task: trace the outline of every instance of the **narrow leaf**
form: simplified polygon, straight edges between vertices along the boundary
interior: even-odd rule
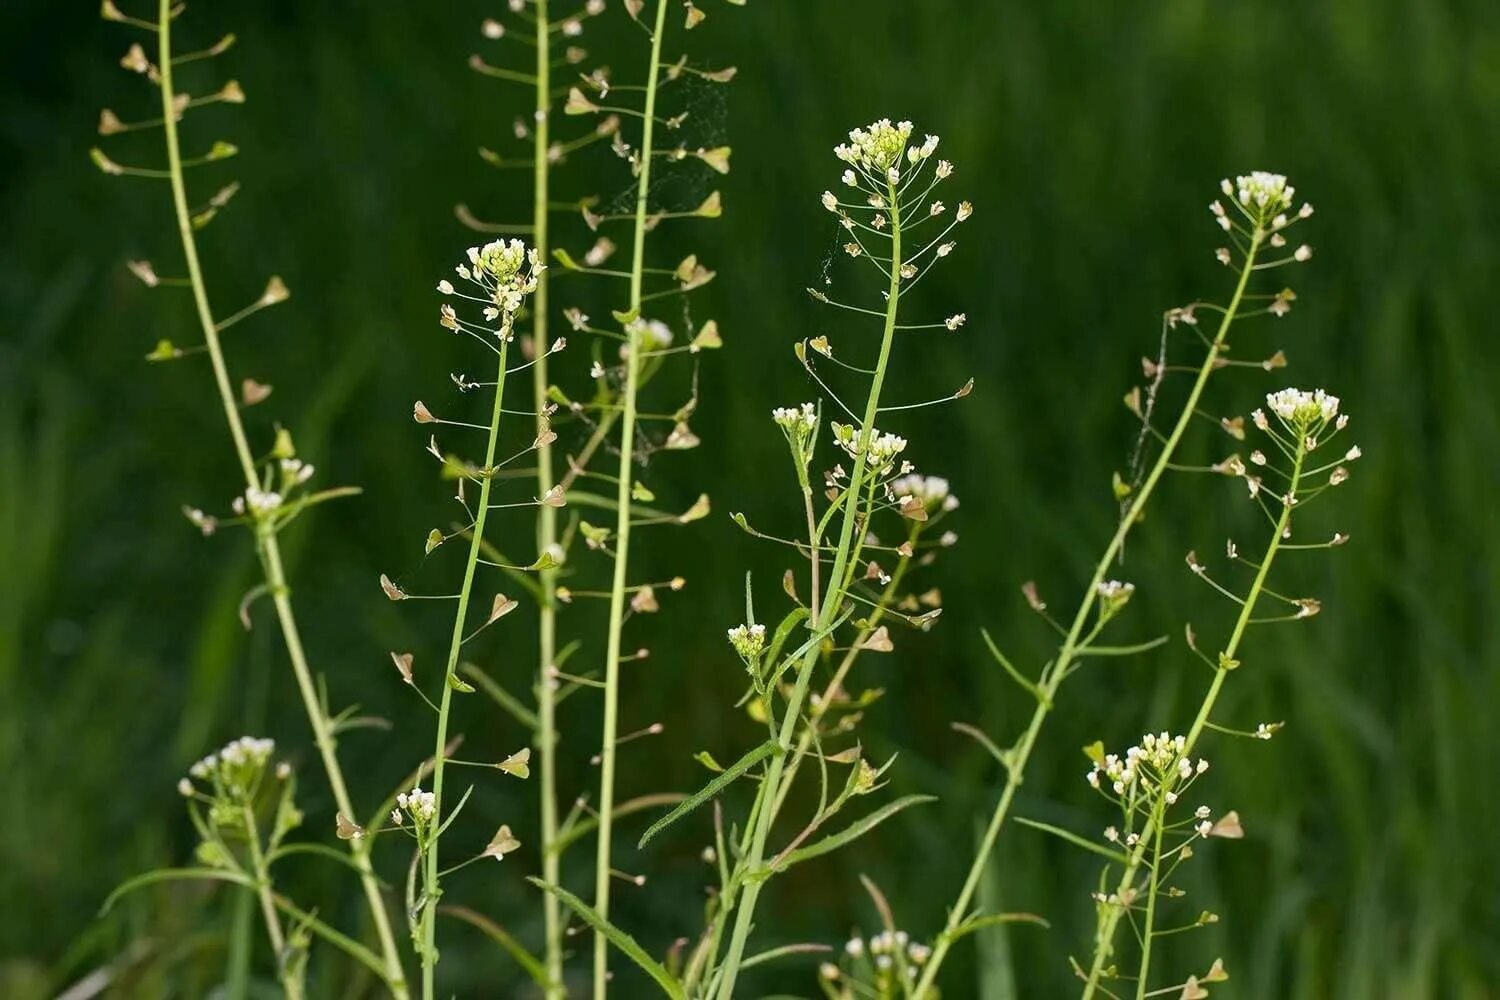
[[[159,869],[147,872],[127,880],[114,889],[100,907],[100,915],[106,913],[123,896],[135,890],[154,884],[171,881],[212,880],[224,881],[253,888],[255,884],[251,878],[239,872],[224,869],[206,868],[179,868],[175,869]]]
[[[650,957],[632,937],[612,924],[585,902],[566,890],[533,877],[527,880],[540,888],[555,895],[593,929],[602,934],[620,951],[650,976],[662,989],[665,994],[674,1000],[685,1000],[685,994],[678,980],[663,966]]]
[[[782,870],[793,865],[829,853],[850,843],[867,833],[886,820],[911,806],[936,801],[936,796],[921,794],[910,794],[891,802],[839,832],[819,840],[788,855],[781,865]]]
[[[514,959],[544,991],[549,987],[545,966],[500,925],[484,915],[466,907],[454,905],[440,905],[437,912],[457,918],[474,926],[494,941]]]
[[[732,764],[700,790],[682,802],[678,806],[647,829],[638,843],[638,847],[642,847],[659,832],[715,796],[736,779],[776,750],[779,745],[773,740],[767,740]]]
[[[1052,834],[1068,842],[1123,865],[1128,863],[1128,858],[1122,853],[1096,843],[1063,828],[1017,816],[1017,822],[1029,827]]]

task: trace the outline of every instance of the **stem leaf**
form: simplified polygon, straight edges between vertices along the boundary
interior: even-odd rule
[[[922,794],[909,794],[889,803],[846,828],[790,853],[780,866],[782,870],[797,863],[817,857],[843,847],[869,832],[889,818],[911,806],[936,801],[937,796]]]
[[[586,923],[599,933],[650,976],[672,1000],[685,1000],[685,993],[679,981],[663,966],[650,957],[635,939],[599,915],[597,911],[575,895],[560,887],[546,883],[539,879],[531,877],[527,880],[547,892],[554,894]]]
[[[638,847],[642,847],[659,832],[712,798],[744,773],[777,750],[778,744],[773,740],[767,740],[743,756],[725,769],[700,790],[689,797],[647,829],[639,840]]]

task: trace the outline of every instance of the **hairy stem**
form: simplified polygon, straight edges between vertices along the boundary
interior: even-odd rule
[[[857,497],[867,471],[866,462],[894,338],[900,300],[900,272],[902,264],[902,222],[896,185],[888,184],[892,255],[881,346],[858,436],[859,449],[848,486],[849,494],[819,619],[813,623],[815,631],[824,630],[837,616],[847,588],[847,571],[854,547],[855,525],[861,518]],[[736,907],[735,927],[720,975],[718,1000],[731,1000],[750,931],[760,890],[768,873],[760,871],[775,810],[771,807],[780,797],[786,763],[819,650],[816,645],[804,655],[778,733],[779,751],[773,756],[758,795],[762,801],[744,868],[748,878]]]
[[[432,772],[434,802],[433,827],[435,832],[444,820],[442,809],[447,737],[454,680],[466,629],[468,609],[476,570],[480,556],[488,512],[494,465],[498,442],[510,336],[508,332],[500,338],[498,370],[484,463],[485,473],[481,482],[476,519],[473,527],[451,635],[438,714]],[[433,1000],[435,968],[438,958],[436,946],[436,913],[440,897],[439,838],[434,835],[426,846],[421,958],[424,1000]]]
[[[621,644],[628,581],[634,451],[641,360],[639,337],[627,329],[626,379],[621,423],[617,497],[616,548],[609,612],[602,735],[600,793],[594,907],[601,917],[607,918],[611,883],[611,860]],[[651,38],[650,61],[645,92],[643,128],[635,209],[629,311],[639,320],[645,263],[648,200],[654,151],[654,126],[667,0],[659,0]],[[594,937],[593,988],[595,997],[603,1000],[608,990],[608,940],[601,930]]]
[[[1029,725],[1015,746],[1005,785],[960,892],[949,910],[948,918],[912,995],[919,1000],[927,996],[934,986],[940,968],[951,947],[955,931],[966,917],[987,863],[1005,823],[1043,724],[1051,711],[1058,688],[1068,674],[1079,651],[1086,624],[1097,600],[1098,590],[1172,460],[1191,421],[1241,305],[1263,236],[1258,229],[1251,240],[1236,287],[1178,418],[1155,463],[1128,506],[1112,538],[1100,558],[1052,667],[1043,676],[1039,684],[1040,694]]]
[[[1241,609],[1212,681],[1185,741],[1184,755],[1191,752],[1207,724],[1230,669],[1251,622],[1254,610],[1262,593],[1272,565],[1290,524],[1292,506],[1285,502],[1271,539]],[[1105,904],[1101,909],[1096,929],[1094,958],[1080,997],[1087,1000],[1095,995],[1106,962],[1113,949],[1113,940],[1124,906],[1120,904]],[[1152,831],[1142,830],[1140,842],[1131,854],[1118,886],[1116,898],[1122,898],[1138,877],[1146,842]],[[1306,452],[1305,441],[1299,441],[1288,491],[1288,496],[1295,496],[1301,480]]]
[[[172,81],[171,0],[159,0],[159,68],[169,180],[185,260],[196,309],[225,418],[247,488],[259,486],[253,456],[246,437],[210,304],[198,255],[187,197],[176,120],[176,96]],[[336,753],[336,742],[331,723],[317,693],[292,608],[278,541],[272,531],[257,532],[257,548],[302,701],[338,810],[347,817],[356,816]],[[367,844],[351,840],[350,848],[379,940],[386,984],[396,997],[406,997],[405,975],[378,883],[369,860]]]
[[[556,656],[556,568],[540,571],[539,652],[537,682],[541,841],[544,881],[550,885],[560,884],[560,857],[553,848],[558,830],[556,779],[556,687],[550,672]],[[550,162],[548,156],[551,103],[550,85],[551,35],[547,0],[535,0],[536,94],[533,200],[533,241],[539,258],[545,262],[550,254],[548,241]],[[533,384],[539,435],[548,422],[540,414],[546,404],[548,384],[548,270],[539,274],[533,304]],[[559,899],[553,893],[543,893],[544,959],[549,1000],[562,996],[562,925]],[[545,503],[539,507],[537,527],[538,553],[549,552],[557,543],[557,511]],[[537,451],[538,496],[545,496],[554,485],[552,444],[542,444]]]

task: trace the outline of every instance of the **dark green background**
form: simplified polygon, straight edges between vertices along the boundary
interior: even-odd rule
[[[1048,641],[1016,590],[1035,578],[1056,606],[1070,607],[1114,521],[1108,476],[1125,463],[1133,427],[1118,401],[1155,345],[1164,307],[1229,291],[1207,207],[1221,175],[1274,168],[1317,205],[1293,315],[1235,336],[1242,357],[1287,350],[1289,372],[1229,374],[1209,389],[1212,413],[1241,413],[1285,381],[1339,392],[1366,456],[1316,519],[1354,536],[1347,549],[1287,559],[1285,587],[1324,598],[1319,619],[1254,634],[1220,711],[1227,721],[1289,720],[1273,744],[1212,741],[1211,801],[1243,814],[1248,839],[1204,852],[1180,913],[1221,912],[1217,928],[1176,939],[1165,968],[1189,972],[1222,953],[1234,978],[1216,997],[1492,997],[1500,976],[1500,896],[1494,839],[1497,547],[1494,295],[1500,258],[1500,7],[1487,2],[1164,3],[757,0],[741,11],[711,1],[693,52],[741,68],[725,106],[704,119],[735,150],[723,221],[661,229],[660,261],[694,250],[721,273],[694,311],[719,318],[728,346],[702,365],[701,449],[647,472],[661,495],[685,506],[700,487],[716,499],[711,520],[642,537],[641,576],[691,581],[628,637],[654,654],[628,670],[623,726],[665,721],[666,734],[622,753],[622,793],[689,788],[703,779],[691,752],[731,756],[756,736],[730,706],[741,677],[722,632],[742,619],[741,573],[755,569],[768,607],[786,557],[734,530],[728,510],[795,531],[796,499],[767,410],[811,393],[788,348],[830,322],[806,298],[836,239],[816,197],[840,172],[829,150],[847,128],[889,114],[940,134],[959,171],[948,196],[977,204],[956,254],[916,295],[922,313],[968,312],[964,333],[921,340],[901,354],[892,396],[923,399],[975,377],[973,397],[901,423],[919,464],[954,480],[961,543],[932,574],[947,599],[942,625],[861,672],[890,691],[864,729],[875,751],[901,750],[893,788],[941,795],[855,848],[778,881],[765,899],[759,939],[833,942],[876,921],[855,875],[876,877],[915,936],[937,930],[998,787],[993,764],[947,726],[964,719],[1008,740],[1030,709],[984,654],[977,630],[987,626],[1034,669]],[[221,976],[232,900],[191,892],[143,894],[102,922],[94,910],[124,875],[183,859],[192,846],[173,783],[195,757],[244,731],[272,734],[303,769],[311,836],[332,825],[280,645],[264,608],[247,636],[233,613],[255,570],[242,535],[200,539],[176,512],[182,502],[223,508],[237,476],[205,366],[141,362],[157,337],[196,342],[188,296],[142,289],[121,266],[129,255],[178,271],[165,185],[104,177],[87,164],[98,107],[144,118],[153,92],[114,65],[133,33],[98,21],[90,3],[19,2],[0,15],[0,694],[0,995],[45,995],[144,940],[142,970],[119,995],[204,995]],[[433,663],[444,623],[381,599],[373,580],[383,570],[440,585],[452,563],[417,571],[423,534],[449,512],[408,414],[412,398],[449,401],[448,370],[478,363],[435,326],[433,285],[472,238],[452,220],[455,200],[492,219],[524,214],[525,175],[496,174],[472,156],[477,144],[505,148],[525,95],[464,68],[480,18],[503,4],[195,4],[180,24],[184,47],[236,31],[241,44],[185,81],[238,77],[250,103],[191,116],[187,147],[232,138],[242,157],[194,180],[203,195],[233,176],[246,187],[202,239],[211,290],[223,315],[282,273],[295,297],[231,335],[234,370],[277,387],[250,423],[262,443],[274,417],[288,422],[325,483],[361,483],[365,496],[309,517],[286,537],[310,651],[340,706],[355,700],[397,728],[347,736],[342,751],[362,803],[384,792],[428,746],[428,717],[397,683],[384,650],[410,647]],[[1176,640],[1157,656],[1101,664],[1068,683],[1022,793],[1019,812],[1092,831],[1108,820],[1083,783],[1082,743],[1186,724],[1208,677]],[[945,979],[952,997],[1068,996],[1067,955],[1088,952],[1090,862],[1015,826],[994,861],[1000,906],[1044,913],[1054,924],[960,947]],[[1221,635],[1225,611],[1184,572],[1182,553],[1258,537],[1240,485],[1209,477],[1169,479],[1120,570],[1140,586],[1130,630]],[[652,879],[618,891],[617,917],[655,952],[699,926],[702,822],[637,855],[628,823],[619,863]],[[448,929],[443,973],[460,996],[511,995],[516,967],[464,928]],[[537,943],[536,900],[518,877],[537,860],[456,881],[452,892]],[[485,782],[461,833],[480,842],[498,817],[535,843],[532,799],[513,785]],[[565,707],[565,797],[593,786],[596,708],[583,696]],[[297,897],[349,927],[359,908],[343,872],[287,871]],[[508,719],[475,702],[458,718],[475,754],[507,752],[522,738]],[[518,692],[533,667],[526,625],[516,624],[480,654]],[[638,38],[609,28],[587,38],[622,79],[639,76]],[[559,179],[564,195],[625,187],[618,165],[596,161]],[[1187,453],[1215,460],[1232,444],[1203,423]],[[810,994],[812,964],[755,983]],[[157,161],[151,138],[110,145],[127,162]],[[318,989],[334,996],[344,967],[314,957]],[[568,883],[589,884],[587,848],[569,858]],[[498,537],[528,549],[525,521],[512,518]],[[574,379],[587,361],[579,349],[559,364]],[[564,627],[593,630],[589,610]]]

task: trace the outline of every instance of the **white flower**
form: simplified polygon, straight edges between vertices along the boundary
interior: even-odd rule
[[[817,419],[816,408],[813,403],[807,402],[798,407],[779,407],[772,410],[773,421],[786,430],[794,432],[799,431],[804,433],[809,432],[816,427]]]
[[[1196,825],[1195,829],[1199,836],[1208,837],[1212,826],[1210,822],[1205,820]]]
[[[423,791],[419,786],[415,786],[409,793],[405,792],[398,794],[396,801],[399,808],[403,810],[415,821],[419,824],[429,823],[434,818],[436,811],[436,801],[434,792]]]
[[[1338,414],[1340,399],[1320,389],[1310,392],[1289,388],[1270,394],[1266,397],[1268,406],[1285,424],[1305,428],[1314,423],[1332,421]],[[1262,425],[1257,420],[1257,427]]]
[[[857,174],[851,169],[846,169],[842,175],[842,180],[845,185],[852,187],[858,187]]]
[[[863,955],[865,951],[865,943],[863,938],[855,937],[847,940],[844,947],[845,953],[852,957],[857,958]]]
[[[936,251],[936,256],[940,258],[945,257],[951,253],[955,246],[954,242],[950,241],[939,245]]]
[[[911,474],[893,480],[890,484],[891,491],[897,496],[910,496],[921,502],[924,507],[930,510],[943,506],[951,499],[949,481],[943,477]]]
[[[936,177],[939,179],[945,179],[952,175],[953,169],[952,164],[946,160],[940,160],[936,170]]]
[[[949,331],[955,331],[966,323],[967,318],[965,313],[959,313],[947,318],[943,323]]]
[[[1310,259],[1312,255],[1312,249],[1308,244],[1303,244],[1297,248],[1293,255],[1295,260],[1299,262],[1304,262]]]
[[[280,493],[262,490],[256,487],[248,487],[244,495],[245,506],[253,515],[260,516],[273,512],[282,505],[283,499]]]
[[[936,200],[930,205],[929,212],[929,216],[936,216],[941,214],[947,209],[941,200]]]
[[[1224,181],[1225,193],[1234,193],[1242,205],[1250,209],[1276,211],[1291,206],[1294,189],[1288,184],[1286,176],[1262,171],[1255,171],[1249,175],[1237,177],[1232,192]]]
[[[962,201],[958,207],[955,218],[959,222],[965,221],[973,214],[973,207],[971,203],[967,201]]]
[[[838,201],[831,191],[824,191],[821,197],[821,201],[826,210],[832,212],[837,212],[838,208]]]

